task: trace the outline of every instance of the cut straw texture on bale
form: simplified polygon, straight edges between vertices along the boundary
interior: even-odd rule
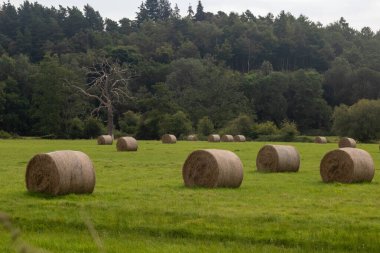
[[[257,156],[256,161],[256,166],[258,171],[263,172],[298,172],[300,165],[300,156],[298,152],[295,147],[286,145],[266,145],[261,148]]]
[[[327,142],[327,138],[326,137],[318,136],[316,138],[315,136],[315,141],[314,142],[318,144],[326,144]]]
[[[26,171],[26,186],[28,191],[48,194],[53,196],[74,193],[81,194],[93,192],[95,185],[95,173],[93,165],[89,157],[84,153],[77,151],[71,151],[58,151],[40,154],[35,155],[28,163]]]
[[[221,138],[220,139],[220,135],[216,134],[212,134],[208,136],[208,142],[220,142]]]
[[[342,138],[341,138],[339,142],[339,148],[343,148],[347,147],[352,148],[356,148],[356,141],[354,139],[346,137]]]
[[[321,161],[320,166],[320,173],[323,181],[326,182],[354,183],[359,182],[371,182],[374,176],[375,171],[374,164],[373,160],[369,153],[361,149],[349,148],[342,148],[335,150],[331,151],[326,154]]]
[[[169,134],[164,134],[162,137],[162,143],[169,144],[175,144],[177,140],[176,137],[176,136]]]
[[[233,142],[234,140],[233,136],[231,135],[224,135],[221,137],[221,141],[224,142]]]
[[[136,139],[132,137],[122,137],[118,138],[116,146],[117,147],[117,151],[137,151],[138,147],[138,144]]]
[[[243,135],[235,135],[234,137],[234,141],[237,142],[245,142],[246,141],[246,137]]]
[[[98,137],[97,141],[98,145],[112,145],[113,141],[113,137],[110,135],[102,135]]]
[[[182,173],[185,186],[191,187],[196,186],[213,188],[216,187],[227,187],[236,188],[241,185],[243,178],[243,166],[238,156],[231,151],[212,149],[207,149],[205,150],[198,150],[191,153],[186,160],[183,166]]]
[[[198,141],[198,139],[197,135],[188,135],[187,140],[190,141]]]

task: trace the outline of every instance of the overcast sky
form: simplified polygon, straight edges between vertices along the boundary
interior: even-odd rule
[[[311,20],[316,22],[320,21],[324,26],[340,19],[340,17],[344,17],[352,28],[360,29],[365,26],[369,26],[375,31],[380,31],[380,0],[202,0],[204,11],[216,13],[218,11],[223,11],[227,13],[231,11],[241,13],[248,9],[255,15],[260,15],[265,16],[269,11],[276,16],[282,9],[297,17],[301,14],[305,15]],[[77,6],[82,10],[84,5],[88,3],[103,16],[117,21],[124,17],[134,19],[142,0],[61,0],[57,1],[51,0],[37,0],[37,2],[45,6],[58,6],[59,4],[63,6]],[[193,7],[195,12],[198,0],[171,0],[172,8],[177,3],[181,11],[184,16],[190,3]],[[9,0],[12,4],[19,5],[24,0]],[[30,0],[32,3],[36,0]]]

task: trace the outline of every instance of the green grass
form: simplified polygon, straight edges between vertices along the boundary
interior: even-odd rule
[[[321,252],[380,252],[380,246],[380,176],[377,170],[373,183],[347,185],[343,184],[325,184],[321,182],[319,171],[320,160],[326,152],[336,148],[337,144],[318,145],[311,143],[294,143],[301,155],[301,167],[298,173],[265,174],[256,172],[255,161],[258,150],[266,143],[228,143],[180,142],[174,145],[164,145],[157,141],[139,141],[139,151],[134,153],[116,152],[115,146],[99,146],[92,141],[20,140],[0,140],[0,211],[8,213],[12,218],[13,225],[21,230],[21,239],[31,246],[53,252],[101,252],[92,238],[84,217],[89,219],[97,231],[106,252]],[[27,193],[24,180],[27,162],[37,153],[66,149],[79,150],[88,154],[94,163],[96,170],[96,186],[92,195],[67,195],[54,198]],[[182,165],[190,152],[202,148],[217,148],[231,150],[239,156],[244,165],[244,181],[239,189],[189,189],[184,187],[181,172]],[[0,226],[0,252],[14,252],[10,234]],[[377,144],[359,144],[359,148],[367,150],[373,156],[376,166],[380,166],[380,156]]]

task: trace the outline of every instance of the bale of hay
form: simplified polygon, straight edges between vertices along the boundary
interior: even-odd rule
[[[112,145],[113,143],[113,137],[110,135],[102,135],[98,137],[97,141],[98,145]]]
[[[320,174],[324,182],[336,182],[347,183],[366,182],[371,182],[374,176],[375,171],[374,164],[373,160],[369,153],[361,149],[349,148],[341,148],[329,152],[325,155],[321,161],[320,166]]]
[[[164,134],[162,137],[162,143],[167,144],[175,144],[177,140],[175,135],[168,134]]]
[[[320,144],[326,144],[327,142],[327,138],[326,137],[318,136],[316,138],[315,136],[315,141],[313,142]]]
[[[37,154],[28,162],[26,172],[26,186],[28,191],[48,194],[53,196],[74,193],[78,194],[87,193],[92,193],[95,186],[95,173],[93,165],[89,157],[82,152],[66,150],[64,151],[58,151],[47,153]]]
[[[117,151],[137,151],[138,147],[138,144],[136,139],[132,137],[122,137],[118,138],[116,146],[117,147]]]
[[[191,153],[186,160],[182,169],[182,173],[185,186],[190,187],[197,186],[213,188],[214,187],[229,187],[236,188],[241,185],[243,178],[243,166],[241,161],[237,155],[230,151],[213,149],[208,149],[204,150],[198,150]]]
[[[346,137],[342,138],[341,138],[339,142],[339,148],[343,148],[347,147],[352,148],[356,148],[356,141],[354,139]]]
[[[188,141],[198,141],[198,139],[197,135],[189,135],[187,138]]]
[[[224,142],[233,142],[234,140],[233,136],[231,135],[224,135],[221,137],[221,141]]]
[[[208,136],[208,142],[220,142],[220,135],[216,134],[212,134]]]
[[[237,142],[245,142],[246,141],[246,137],[243,135],[235,135],[234,137],[234,141]]]
[[[295,147],[286,145],[266,145],[261,148],[257,156],[256,161],[257,170],[261,172],[298,172],[300,165],[300,156],[298,152]]]

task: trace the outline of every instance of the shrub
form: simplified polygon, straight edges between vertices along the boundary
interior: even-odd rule
[[[69,124],[69,134],[70,138],[74,139],[78,139],[83,138],[84,132],[84,124],[82,120],[76,117],[77,118],[72,119]]]
[[[191,122],[187,117],[185,113],[181,111],[178,111],[178,112],[172,115],[166,114],[163,118],[159,123],[160,133],[160,135],[167,133],[173,134],[174,135],[178,138],[182,135],[186,135],[190,133],[192,130],[192,126]]]
[[[253,128],[253,121],[251,117],[245,114],[241,114],[236,118],[234,119],[229,122],[228,123],[226,127],[222,132],[224,133],[222,134],[230,134],[234,135],[241,134],[252,138],[254,137]]]
[[[207,136],[215,132],[213,121],[212,123],[211,119],[207,116],[205,116],[199,120],[197,126],[197,132],[199,136]]]
[[[299,135],[299,130],[298,132],[297,126],[294,122],[284,121],[283,121],[281,125],[280,133],[282,137],[283,136],[285,141],[289,141],[294,140],[295,136]]]
[[[12,138],[12,135],[9,133],[5,131],[1,130],[0,131],[0,139],[8,139]]]
[[[279,132],[279,130],[275,124],[272,121],[268,121],[263,123],[257,124],[256,123],[253,127],[254,132],[258,135],[277,135]]]
[[[128,135],[135,136],[137,133],[139,123],[141,116],[140,114],[135,113],[131,111],[128,111],[124,113],[123,114],[119,120],[119,122],[120,130],[124,133]]]
[[[102,134],[102,133],[104,130],[104,126],[98,119],[91,117],[90,117],[86,119],[84,123],[84,137],[87,138],[95,138]]]

